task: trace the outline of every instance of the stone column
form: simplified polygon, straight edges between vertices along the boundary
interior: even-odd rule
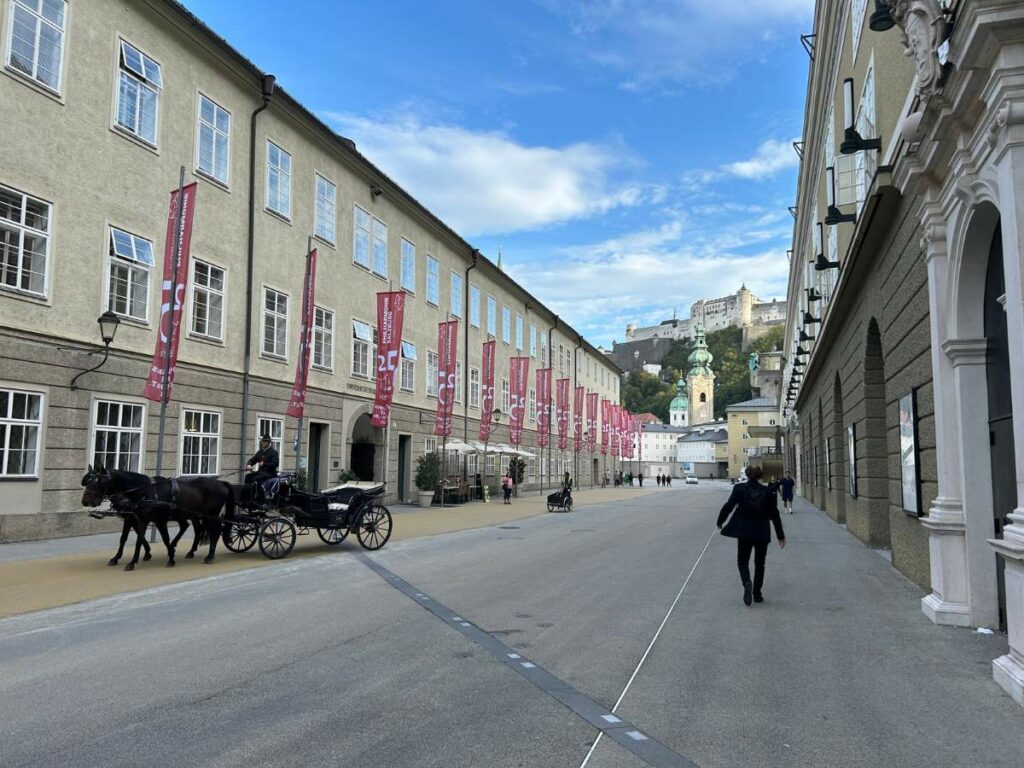
[[[1024,249],[1024,94],[1017,90],[998,107],[990,135],[994,162],[997,172],[1006,286],[1005,303],[1009,340],[1015,441],[1018,502],[1008,525],[1003,528],[1003,539],[990,539],[990,544],[1005,561],[1005,586],[1009,652],[992,663],[994,679],[1019,703],[1024,705],[1024,265],[1021,260]]]

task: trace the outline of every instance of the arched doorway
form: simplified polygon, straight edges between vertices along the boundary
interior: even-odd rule
[[[349,465],[350,470],[361,480],[370,481],[378,479],[375,475],[377,444],[380,430],[372,426],[370,422],[372,416],[368,413],[363,413],[357,417],[352,429],[351,446]]]
[[[846,518],[848,529],[862,541],[874,547],[890,547],[890,541],[888,453],[886,439],[886,396],[884,358],[880,331],[876,319],[872,317],[869,322],[866,335],[863,371],[863,419],[857,430],[857,454],[860,459],[858,470],[858,499],[847,506]]]
[[[818,476],[816,480],[818,488],[818,505],[821,510],[828,513],[828,488],[830,468],[830,458],[828,454],[829,443],[826,439],[826,432],[823,415],[823,404],[819,397],[818,404],[817,422],[818,428],[818,441],[816,447],[816,452],[821,458],[818,468]]]
[[[1009,523],[1008,515],[1013,511],[1016,504],[1016,479],[1010,360],[1007,320],[1004,308],[1005,284],[1001,234],[1001,226],[997,224],[991,241],[985,281],[983,316],[984,335],[987,342],[986,359],[986,382],[990,453],[992,472],[992,496],[995,535],[1000,538],[1003,526]],[[1002,558],[996,557],[998,602],[1000,629],[1006,629],[1006,599]]]

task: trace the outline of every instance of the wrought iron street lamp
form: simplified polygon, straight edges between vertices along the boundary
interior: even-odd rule
[[[101,338],[104,344],[104,350],[103,359],[95,366],[79,373],[72,379],[70,386],[70,390],[76,390],[77,386],[76,382],[84,375],[98,370],[107,362],[109,355],[109,348],[115,337],[117,329],[120,323],[120,319],[118,315],[111,311],[106,311],[97,320],[100,330]]]

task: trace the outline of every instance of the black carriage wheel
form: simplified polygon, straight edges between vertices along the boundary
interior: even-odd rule
[[[269,559],[280,559],[288,555],[292,550],[296,541],[296,529],[292,522],[282,517],[275,517],[268,520],[261,529],[259,539],[259,549]]]
[[[553,512],[554,510],[554,505],[550,502],[547,503],[547,508],[548,512]]]
[[[392,534],[392,516],[388,509],[381,505],[373,505],[364,511],[360,516],[356,529],[356,535],[361,545],[366,549],[372,551],[378,550],[386,544]]]
[[[573,507],[573,502],[571,498],[570,498],[566,500],[565,505],[565,509],[567,512],[571,512]]]
[[[235,524],[225,523],[225,527],[222,536],[223,544],[231,551],[237,553],[245,552],[252,548],[256,543],[259,536],[259,530],[257,526],[249,524]]]
[[[317,528],[318,535],[323,542],[331,546],[339,544],[345,540],[349,532],[347,528]]]

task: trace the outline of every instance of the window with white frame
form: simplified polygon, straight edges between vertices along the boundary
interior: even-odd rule
[[[537,327],[531,324],[529,328],[529,353],[531,357],[536,358],[537,356]]]
[[[529,482],[536,482],[537,478],[537,460],[535,455],[531,453],[527,460],[527,478]]]
[[[376,361],[376,352],[377,332],[369,324],[354,319],[352,323],[352,375],[369,378],[371,370],[371,360]]]
[[[867,0],[852,0],[851,14],[852,34],[852,63],[856,63],[862,31],[866,13]]]
[[[47,292],[51,218],[51,204],[0,185],[0,286],[44,297]]]
[[[528,394],[528,418],[532,421],[536,421],[537,417],[537,404],[536,389],[530,388]]]
[[[428,303],[434,306],[439,306],[440,301],[439,296],[439,264],[438,260],[428,254],[426,258],[427,267],[426,286],[426,298]]]
[[[427,378],[426,385],[426,389],[428,397],[437,397],[438,393],[439,359],[437,352],[427,351],[427,365],[426,374]]]
[[[503,379],[501,387],[502,393],[502,409],[503,413],[508,414],[510,413],[510,385],[508,379]]]
[[[328,309],[314,305],[314,313],[312,355],[312,366],[326,370],[333,370],[333,354],[334,312]]]
[[[354,209],[354,231],[353,262],[358,265],[370,269],[370,247],[372,224],[372,216],[357,205]]]
[[[0,477],[28,477],[37,475],[39,446],[42,423],[42,394],[12,389],[0,389]]]
[[[511,311],[508,307],[504,306],[502,308],[502,342],[506,344],[511,344]]]
[[[141,472],[141,456],[144,443],[144,406],[140,404],[107,400],[96,400],[93,417],[93,448],[92,463],[110,469],[134,472]]]
[[[472,408],[479,408],[480,404],[480,389],[481,385],[480,378],[480,369],[472,366],[469,370],[469,406]]]
[[[256,424],[255,444],[258,445],[263,436],[266,435],[270,437],[271,445],[281,455],[283,443],[284,426],[281,418],[266,416],[258,416]]]
[[[264,355],[282,358],[286,358],[288,299],[288,295],[273,289],[264,287],[264,296],[263,327],[262,350]]]
[[[291,214],[291,155],[273,142],[268,140],[267,145],[266,208],[286,218],[290,218]]]
[[[455,390],[454,403],[462,403],[463,380],[462,377],[462,361],[456,361],[455,366],[455,380],[454,384]]]
[[[474,480],[478,470],[477,454],[471,453],[466,455],[466,459],[467,475],[470,480]]]
[[[470,284],[469,307],[469,322],[472,327],[479,328],[481,320],[480,309],[480,300],[481,296],[479,287]]]
[[[159,93],[162,88],[162,77],[160,65],[133,46],[122,40],[120,44],[119,77],[116,111],[116,123],[120,128],[150,144],[155,146],[157,133]]]
[[[11,24],[7,62],[8,66],[26,75],[50,90],[60,93],[62,62],[64,47],[66,0],[14,0],[11,4]]]
[[[491,296],[487,296],[487,331],[492,337],[496,337],[497,332],[496,328],[497,326],[496,316],[497,318],[497,304],[495,298]]]
[[[221,415],[215,412],[184,409],[183,415],[181,470],[182,475],[217,475],[219,470],[220,427]]]
[[[876,132],[874,73],[873,60],[866,73],[857,112],[856,127],[859,134],[865,139],[875,138]],[[874,176],[877,163],[877,153],[871,152],[859,152],[855,153],[856,197],[858,214],[866,199],[867,193]]]
[[[401,344],[402,357],[400,367],[400,389],[411,392],[415,391],[415,365],[417,358],[417,353],[416,346],[411,343],[403,341]]]
[[[540,339],[540,359],[545,367],[549,364],[548,354],[547,335],[543,332],[539,333]]]
[[[110,227],[108,262],[108,309],[121,316],[145,322],[148,318],[148,299],[150,270],[153,263],[153,242],[115,227]]]
[[[436,437],[425,437],[424,449],[426,453],[430,453],[438,451],[438,443]]]
[[[200,93],[197,120],[197,169],[204,174],[226,185],[229,183],[230,135],[230,113],[207,97]]]
[[[221,268],[197,259],[193,261],[192,298],[192,333],[204,337],[219,340],[223,340],[223,316],[226,285],[226,272]]]
[[[453,271],[451,273],[451,289],[450,304],[452,316],[462,319],[463,313],[463,276]]]
[[[388,275],[388,257],[387,248],[388,228],[386,224],[374,217],[372,223],[373,264],[372,269],[375,274],[386,278]]]
[[[517,314],[515,318],[515,346],[516,350],[522,352],[524,348],[524,320],[522,316]]]
[[[493,478],[496,471],[496,461],[497,457],[493,454],[487,454],[485,462],[485,472],[487,476]]]
[[[336,241],[336,185],[320,175],[315,174],[315,194],[316,198],[315,209],[314,235],[326,242],[333,245]]]
[[[400,288],[415,293],[415,284],[416,252],[415,245],[403,238],[401,240],[401,251]]]

